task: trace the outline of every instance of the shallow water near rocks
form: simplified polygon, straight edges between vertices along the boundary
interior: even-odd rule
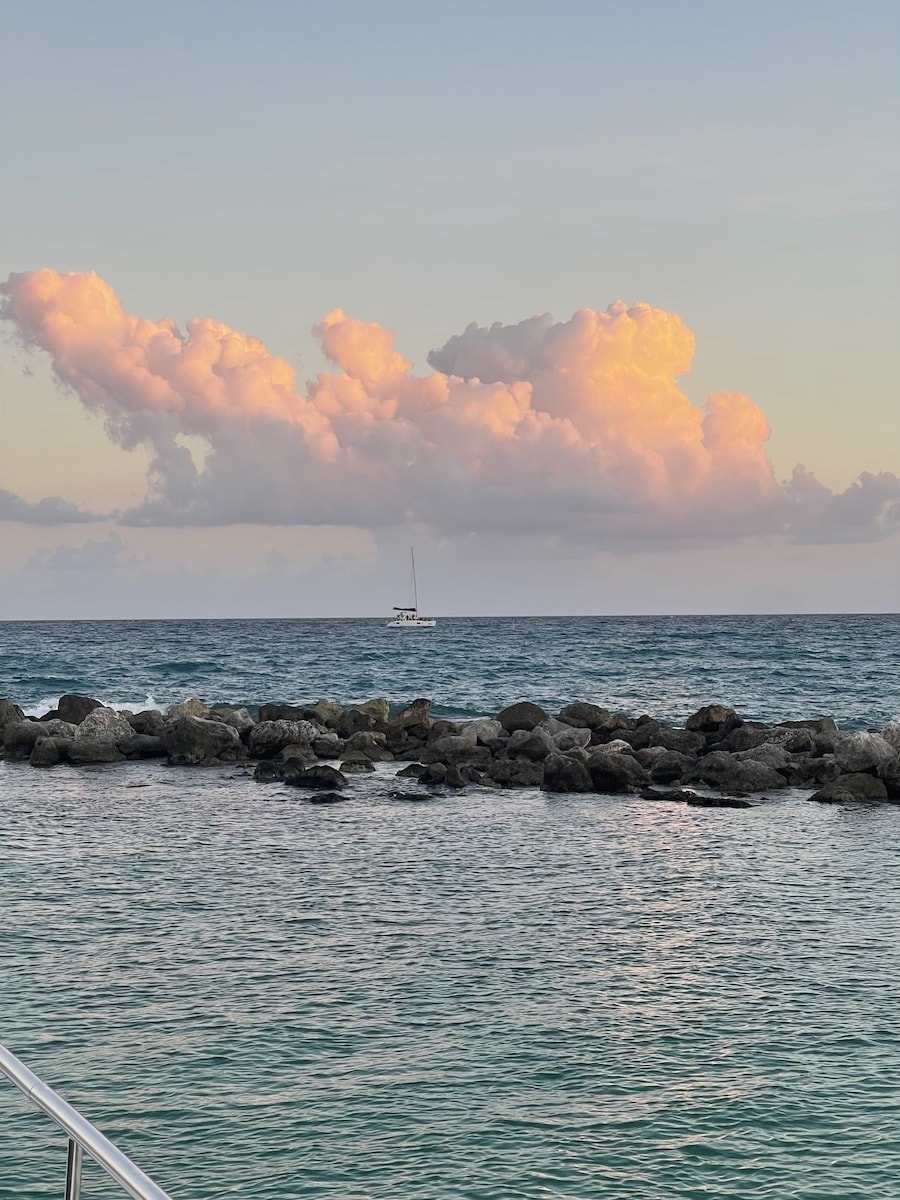
[[[900,1166],[898,1099],[900,968],[900,805],[822,806],[785,791],[744,810],[707,809],[630,797],[548,796],[535,791],[429,794],[390,763],[352,779],[341,804],[311,804],[293,788],[254,784],[249,768],[173,769],[156,762],[45,770],[0,761],[0,1039],[78,1107],[178,1200],[241,1196],[272,1200],[459,1200],[674,1198],[849,1200],[896,1197]],[[157,622],[0,625],[0,692],[43,712],[63,690],[80,690],[117,704],[171,703],[192,694],[233,703],[387,695],[395,704],[428,694],[445,713],[481,714],[526,697],[553,707],[577,697],[680,722],[700,704],[724,699],[748,716],[771,720],[831,712],[844,728],[880,725],[900,712],[897,652],[900,617],[443,622],[425,637],[383,630],[381,622]],[[11,1086],[0,1080],[0,1200],[43,1200],[63,1192],[65,1141]],[[87,1164],[85,1198],[121,1196],[113,1184]]]
[[[476,791],[418,799],[415,781],[397,781],[389,764],[353,780],[341,805],[310,805],[292,788],[256,785],[243,768],[170,769],[151,763],[40,772],[24,764],[0,764],[3,1039],[176,1197],[345,1198],[668,1197],[888,1197],[900,1176],[896,1014],[900,1000],[900,806],[829,807],[788,792],[748,810],[707,810],[638,799]],[[28,1200],[61,1195],[65,1145],[10,1087],[0,1086],[0,1195]],[[118,1195],[96,1169],[87,1168],[86,1196]]]

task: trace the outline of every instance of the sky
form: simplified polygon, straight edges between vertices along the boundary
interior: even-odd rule
[[[435,614],[899,611],[900,599],[900,283],[897,217],[900,9],[894,0],[681,0],[543,0],[288,0],[121,3],[4,0],[0,14],[7,105],[0,143],[0,619],[377,615],[408,601],[408,547],[415,544],[421,606]]]

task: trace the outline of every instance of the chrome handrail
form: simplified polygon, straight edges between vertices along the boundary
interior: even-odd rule
[[[160,1188],[106,1137],[5,1047],[0,1042],[0,1072],[19,1088],[32,1103],[43,1111],[68,1134],[66,1185],[66,1200],[79,1200],[82,1158],[85,1153],[104,1170],[135,1200],[171,1200],[170,1196]]]

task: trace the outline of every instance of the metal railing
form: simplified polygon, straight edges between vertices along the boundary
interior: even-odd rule
[[[65,1200],[79,1200],[83,1155],[87,1154],[135,1200],[172,1200],[169,1196],[146,1175],[106,1137],[5,1047],[0,1043],[0,1072],[19,1088],[34,1105],[45,1112],[68,1136]]]

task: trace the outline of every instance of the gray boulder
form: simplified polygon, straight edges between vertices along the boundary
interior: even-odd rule
[[[167,753],[161,736],[142,734],[134,732],[130,737],[122,739],[116,744],[118,748],[128,759],[140,759],[160,757],[165,757]]]
[[[540,761],[524,759],[495,759],[489,763],[482,782],[494,787],[505,788],[541,788],[544,777],[544,768]]]
[[[504,734],[504,729],[500,722],[492,718],[479,718],[463,723],[460,728],[464,736],[469,736],[475,741],[483,745],[493,742]]]
[[[194,697],[183,702],[169,707],[166,714],[167,718],[174,720],[188,716],[204,719],[209,717],[210,710],[208,705],[199,698]]]
[[[162,740],[171,765],[208,765],[223,761],[235,761],[244,756],[244,748],[237,730],[220,722],[192,716],[185,716],[168,722]]]
[[[783,746],[775,743],[767,742],[761,745],[749,750],[736,753],[732,756],[734,760],[742,762],[758,762],[780,772],[790,771],[792,764],[792,756]]]
[[[47,736],[46,727],[36,720],[26,718],[18,721],[12,720],[6,725],[3,734],[3,744],[6,757],[10,759],[24,759],[29,758],[36,742],[40,739]]]
[[[386,723],[389,719],[390,713],[388,700],[383,697],[378,697],[360,703],[354,706],[358,711],[370,717],[375,721],[381,723]]]
[[[842,773],[855,773],[867,771],[877,771],[892,760],[895,752],[889,742],[880,733],[854,732],[842,736],[836,744],[834,752],[836,761]]]
[[[650,776],[632,754],[602,748],[594,750],[589,756],[586,764],[594,786],[594,790],[602,794],[624,794],[638,791],[649,784]]]
[[[369,713],[363,711],[358,707],[352,707],[342,711],[333,726],[341,738],[347,739],[357,732],[370,730],[374,729],[377,723],[376,718]]]
[[[308,721],[296,721],[280,719],[261,721],[254,725],[247,736],[247,746],[249,754],[253,757],[262,758],[273,757],[287,745],[304,744],[311,747],[312,743],[321,733],[319,727]]]
[[[75,732],[75,741],[108,742],[114,745],[120,740],[131,737],[133,729],[127,718],[111,708],[100,706],[91,710],[79,723]]]
[[[611,728],[614,724],[614,719],[608,710],[591,703],[578,701],[567,705],[560,711],[558,719],[563,722],[572,726],[592,730]]]
[[[108,763],[124,761],[125,756],[118,747],[117,743],[107,738],[96,736],[80,736],[71,740],[68,746],[68,758],[71,763],[82,765]]]
[[[375,766],[373,761],[360,752],[356,752],[344,759],[340,764],[340,770],[344,775],[371,773],[375,771]]]
[[[804,728],[785,727],[779,725],[767,732],[763,745],[772,745],[781,747],[789,754],[809,753],[814,751],[817,745],[815,736],[811,730]]]
[[[255,726],[256,722],[245,707],[235,709],[213,710],[210,715],[212,719],[217,719],[237,730],[240,735],[245,735]]]
[[[675,751],[684,755],[695,756],[704,748],[705,740],[701,734],[682,729],[677,729],[653,722],[649,735],[649,745],[662,747],[669,751]]]
[[[385,735],[372,731],[360,731],[347,739],[344,749],[346,754],[358,752],[364,755],[372,761],[389,761],[393,759],[393,754],[386,747]]]
[[[327,727],[332,727],[336,724],[343,712],[342,705],[328,699],[320,698],[313,707],[312,712],[312,716],[314,720]]]
[[[788,786],[784,776],[774,769],[760,762],[739,759],[722,751],[714,751],[699,760],[685,778],[690,782],[701,781],[722,790],[751,792],[775,790]]]
[[[295,787],[313,790],[339,790],[345,788],[348,783],[346,776],[338,770],[325,764],[318,764],[288,776],[283,780],[286,784]]]
[[[900,754],[900,721],[896,721],[888,724],[882,732],[882,737],[891,747],[896,754]],[[0,717],[0,724],[2,724],[2,717]]]
[[[424,698],[419,698],[414,700],[408,705],[390,721],[390,725],[405,729],[415,729],[420,736],[425,736],[433,721],[431,713],[431,700]]]
[[[103,707],[102,702],[91,697],[77,694],[65,694],[59,698],[57,709],[59,719],[78,726],[90,712],[97,708]]]
[[[840,776],[809,797],[811,801],[826,803],[837,803],[883,801],[888,800],[888,791],[884,781],[869,773],[851,773]]]
[[[736,726],[741,722],[734,709],[718,704],[704,706],[688,718],[685,724],[685,730],[702,733],[713,733],[727,730]]]
[[[166,722],[161,712],[157,710],[142,710],[127,718],[132,729],[136,734],[161,738],[166,726]]]
[[[342,742],[334,731],[329,731],[320,735],[313,740],[312,748],[317,757],[321,759],[334,759],[339,758],[342,750]]]
[[[662,754],[657,757],[648,768],[652,782],[666,784],[682,780],[694,767],[696,760],[693,758],[674,750],[663,750]]]
[[[555,750],[554,741],[546,730],[540,727],[536,727],[530,731],[522,730],[515,730],[510,736],[506,746],[507,755],[512,758],[519,757],[531,759],[536,761],[544,759]]]
[[[591,731],[586,727],[576,727],[554,718],[549,719],[536,728],[547,732],[550,736],[557,751],[564,752],[577,747],[585,747],[590,743]]]
[[[539,706],[530,702],[525,701],[510,705],[497,714],[496,719],[506,731],[510,733],[520,730],[529,731],[547,720],[548,714]]]
[[[258,722],[275,722],[280,721],[299,722],[307,719],[308,711],[306,707],[282,703],[267,703],[259,707]]]
[[[31,766],[42,767],[50,767],[68,759],[68,750],[72,739],[57,737],[44,737],[35,742],[30,755]]]
[[[0,698],[0,738],[1,740],[7,725],[18,723],[25,719],[23,710],[16,704],[7,698]]]
[[[560,793],[589,793],[594,791],[594,784],[586,763],[578,758],[573,758],[562,753],[554,752],[544,760],[543,769],[542,789],[547,792]]]
[[[457,735],[446,735],[425,746],[421,751],[420,761],[425,764],[439,762],[447,764],[465,762],[473,765],[486,767],[491,762],[491,753],[489,749],[474,742],[469,736]]]

